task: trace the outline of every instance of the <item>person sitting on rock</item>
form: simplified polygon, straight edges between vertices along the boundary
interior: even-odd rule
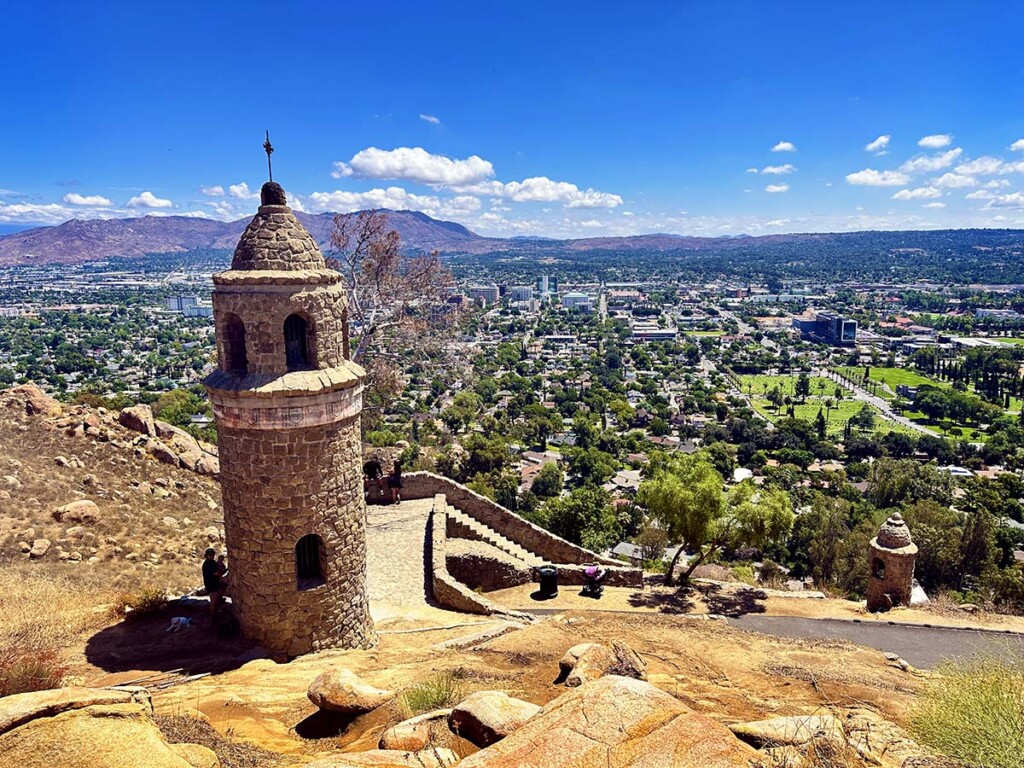
[[[211,617],[215,616],[224,594],[225,586],[221,575],[227,571],[215,558],[216,553],[213,548],[208,548],[205,552],[202,568],[203,583],[210,600],[210,613]]]

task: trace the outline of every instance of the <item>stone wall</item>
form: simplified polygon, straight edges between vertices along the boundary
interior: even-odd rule
[[[621,568],[622,562],[601,557],[595,553],[573,544],[529,522],[487,498],[447,478],[428,472],[414,472],[403,475],[402,499],[429,498],[442,493],[451,505],[536,555],[553,564],[583,564],[600,563]]]
[[[461,538],[448,538],[446,544],[446,567],[451,576],[471,589],[489,592],[527,584],[533,581],[532,569],[520,560],[484,542]]]
[[[533,621],[531,615],[505,609],[482,595],[475,592],[452,576],[448,571],[447,562],[446,510],[448,505],[444,493],[435,495],[428,527],[431,577],[432,590],[435,601],[442,606],[457,611],[486,615],[502,615],[518,620]]]
[[[895,551],[879,546],[873,539],[869,550],[870,554],[869,573],[866,598],[867,610],[873,612],[887,610],[897,605],[910,606],[913,576],[917,549],[913,544]],[[879,576],[876,561],[880,561],[884,566],[884,575]]]
[[[230,594],[245,634],[268,649],[291,656],[326,648],[366,648],[376,644],[366,591],[365,507],[362,494],[360,458],[361,454],[359,419],[355,416],[336,423],[288,430],[237,429],[219,425],[219,446],[226,540],[230,559]],[[298,587],[295,545],[306,534],[320,536],[323,583],[305,590]]]

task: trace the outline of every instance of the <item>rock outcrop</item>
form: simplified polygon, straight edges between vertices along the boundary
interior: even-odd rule
[[[577,687],[585,683],[599,678],[607,674],[612,674],[642,680],[647,680],[646,662],[626,644],[618,641],[613,641],[610,648],[600,643],[584,643],[571,647],[559,662],[561,672],[567,687]]]
[[[371,711],[386,703],[396,697],[394,692],[376,688],[362,681],[355,673],[343,668],[328,669],[316,677],[307,690],[308,699],[320,709],[349,714],[356,714]]]
[[[439,730],[447,730],[447,720],[451,713],[452,709],[439,709],[404,721],[388,729],[380,738],[379,745],[380,750],[394,750],[417,751],[423,750],[431,743],[432,735]]]
[[[518,729],[541,709],[538,705],[511,697],[500,691],[480,691],[469,696],[452,709],[447,721],[452,732],[478,746],[483,747],[496,743]]]
[[[757,752],[739,740],[724,726],[688,708],[672,696],[644,681],[609,675],[567,692],[551,702],[519,729],[494,745],[464,759],[459,768],[574,768],[578,766],[611,765],[622,768],[747,768],[759,757]]]
[[[844,738],[842,725],[838,719],[830,715],[807,715],[803,716],[780,717],[747,723],[735,724],[729,727],[737,737],[757,748],[780,746],[793,746],[800,745],[819,739],[842,742]]]
[[[446,748],[432,748],[417,752],[394,750],[375,750],[353,753],[342,753],[321,758],[307,764],[306,768],[449,768],[459,761],[458,755]]]
[[[53,510],[52,516],[55,521],[59,522],[88,525],[96,523],[100,516],[99,507],[94,501],[82,499],[61,506]]]
[[[143,690],[102,690],[83,688],[66,688],[10,696],[0,700],[0,764],[28,768],[74,765],[78,768],[211,768],[217,764],[216,757],[207,749],[198,745],[169,745],[152,720],[152,709],[148,694]]]
[[[156,436],[156,428],[152,411],[149,405],[142,404],[125,408],[120,411],[118,418],[119,423],[126,428],[150,437]]]

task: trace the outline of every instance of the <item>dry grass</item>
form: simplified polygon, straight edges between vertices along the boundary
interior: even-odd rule
[[[919,740],[953,758],[981,768],[1021,768],[1024,764],[1024,664],[985,655],[961,664],[947,664],[939,669],[939,675],[932,681],[912,718],[912,729]]]
[[[167,595],[164,589],[150,586],[131,591],[121,592],[110,607],[110,616],[115,619],[126,618],[133,620],[143,618],[159,611],[167,605]]]
[[[212,750],[216,755],[222,768],[270,768],[281,763],[281,756],[248,744],[233,741],[217,732],[209,723],[202,719],[187,715],[156,715],[155,720],[158,727],[169,743],[183,743],[198,744]]]
[[[72,580],[65,576],[49,575],[36,569],[9,565],[0,569],[0,652],[0,696],[61,686],[69,670],[65,658],[65,651],[79,642],[82,633],[103,624],[104,616],[93,607],[104,600],[103,593],[83,579]]]

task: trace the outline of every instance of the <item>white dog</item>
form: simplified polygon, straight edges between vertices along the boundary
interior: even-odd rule
[[[172,618],[169,627],[164,631],[169,632],[176,632],[189,629],[192,624],[192,619],[188,617],[177,616]]]

